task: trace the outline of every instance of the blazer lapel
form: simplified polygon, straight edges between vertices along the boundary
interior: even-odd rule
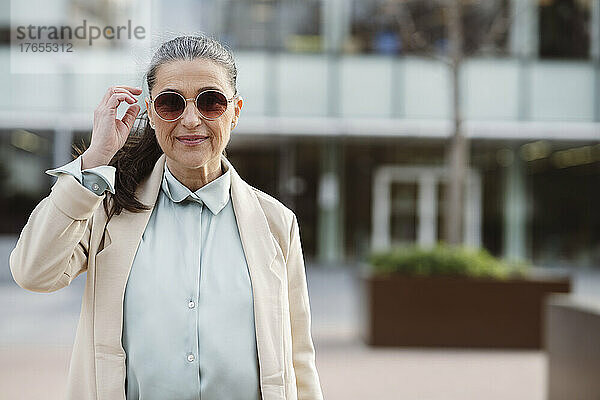
[[[282,274],[276,267],[274,261],[277,254],[275,239],[270,230],[266,216],[253,189],[241,178],[231,165],[231,170],[233,206],[251,279],[254,302],[255,325],[259,363],[261,388],[263,399],[276,399],[283,398],[285,385],[284,376],[282,293]]]
[[[125,364],[125,353],[121,343],[123,320],[123,302],[125,289],[130,270],[143,233],[151,215],[152,209],[138,213],[134,213],[124,210],[118,215],[113,216],[106,226],[106,233],[111,243],[96,255],[95,280],[94,323],[94,333],[96,364],[96,376],[98,400],[110,400],[115,399],[124,400],[126,371]],[[136,193],[139,200],[144,204],[154,207],[160,187],[164,166],[165,154],[158,159],[149,177],[140,184]]]
[[[125,353],[121,343],[123,320],[123,300],[128,277],[138,247],[159,193],[166,157],[163,153],[156,163],[149,177],[139,185],[136,194],[141,203],[152,206],[150,210],[134,213],[125,210],[110,220],[105,230],[111,242],[96,255],[94,318],[94,329],[98,399],[103,400],[123,399],[125,380]],[[264,399],[281,397],[285,383],[284,378],[282,307],[282,275],[273,264],[277,254],[275,240],[269,228],[268,221],[252,188],[244,181],[231,165],[231,193],[234,210],[250,275],[254,302],[255,325],[261,387]]]

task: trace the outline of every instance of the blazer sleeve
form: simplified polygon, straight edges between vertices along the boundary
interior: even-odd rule
[[[291,321],[293,365],[295,370],[298,398],[300,400],[318,400],[323,399],[322,391],[315,361],[315,352],[311,334],[311,320],[309,300],[302,249],[297,219],[294,214],[290,236],[290,246],[287,261],[288,288],[290,317]]]
[[[24,289],[36,292],[52,292],[70,284],[72,280],[87,269],[88,253],[94,212],[106,195],[98,196],[82,185],[71,174],[60,174],[49,195],[36,206],[29,217],[9,258],[10,269],[15,282]]]

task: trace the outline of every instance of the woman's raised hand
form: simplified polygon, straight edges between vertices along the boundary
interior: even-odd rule
[[[142,89],[129,86],[119,85],[110,87],[105,94],[102,100],[94,112],[94,119],[91,143],[89,147],[84,153],[82,169],[92,168],[96,166],[108,164],[117,151],[122,148],[126,141],[133,126],[135,120],[141,108],[137,103],[136,97],[142,93]],[[117,119],[117,107],[124,101],[130,105],[122,119]]]

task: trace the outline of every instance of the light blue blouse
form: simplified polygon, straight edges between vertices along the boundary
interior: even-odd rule
[[[166,165],[159,194],[136,254],[127,283],[124,300],[124,317],[122,343],[126,353],[127,378],[126,385],[127,399],[200,399],[204,400],[239,399],[260,399],[259,378],[251,282],[230,195],[230,164],[225,158],[222,166],[224,173],[193,193],[173,176]],[[97,167],[104,170],[80,170],[81,162],[77,159],[63,167],[47,171],[51,176],[60,172],[70,173],[91,190],[93,185],[106,181],[105,190],[114,190],[114,174],[105,176],[107,166]]]
[[[64,172],[75,177],[80,183],[93,192],[98,195],[102,195],[107,190],[114,194],[115,192],[114,185],[116,168],[112,166],[104,165],[88,169],[82,170],[82,157],[80,156],[65,165],[54,169],[46,170],[45,173],[53,176],[57,176]]]

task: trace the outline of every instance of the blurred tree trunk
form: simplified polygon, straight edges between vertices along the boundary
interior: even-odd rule
[[[445,227],[444,238],[447,243],[453,245],[460,245],[463,241],[464,189],[464,185],[469,159],[469,145],[468,140],[464,135],[462,127],[462,113],[460,101],[461,94],[459,74],[463,56],[463,47],[464,39],[462,23],[462,0],[448,0],[448,32],[450,56],[450,62],[452,75],[451,79],[453,95],[452,100],[452,109],[453,131],[447,146],[446,162],[448,171],[448,179],[445,194]]]

